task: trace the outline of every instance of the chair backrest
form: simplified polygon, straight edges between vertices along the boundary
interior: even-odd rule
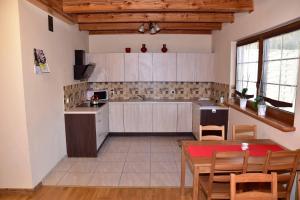
[[[257,129],[256,125],[233,125],[232,130],[232,138],[233,140],[244,139],[256,139],[257,137]]]
[[[297,151],[281,151],[273,152],[269,151],[267,155],[266,162],[264,168],[264,173],[277,172],[277,176],[278,184],[280,184],[285,187],[284,188],[284,196],[289,197],[290,195],[293,184],[295,177],[299,158],[300,154],[299,150]]]
[[[231,174],[230,187],[230,192],[231,200],[252,200],[256,199],[256,200],[260,199],[267,200],[277,200],[277,175],[274,171],[270,174],[256,173],[250,173],[238,175],[234,174]],[[264,192],[260,191],[252,190],[254,191],[239,192],[237,193],[236,187],[238,183],[270,183],[271,185],[271,191],[269,192],[264,191]]]
[[[204,126],[200,125],[199,128],[199,140],[211,141],[218,140],[224,140],[225,138],[225,127],[223,126],[210,125]],[[221,136],[215,135],[207,135],[203,136],[203,131],[217,131],[221,132]]]
[[[230,181],[230,174],[232,173],[236,173],[240,174],[242,173],[246,173],[247,167],[247,160],[249,156],[249,151],[232,151],[228,152],[214,152],[213,154],[211,168],[209,177],[208,190],[208,195],[211,195],[213,187],[213,183],[229,183]]]

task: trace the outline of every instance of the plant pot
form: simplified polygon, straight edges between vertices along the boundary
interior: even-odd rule
[[[247,99],[241,98],[240,101],[240,108],[242,109],[246,109],[247,101]]]
[[[258,105],[258,115],[264,117],[266,114],[266,105]]]

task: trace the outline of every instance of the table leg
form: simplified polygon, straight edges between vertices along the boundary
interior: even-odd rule
[[[198,171],[194,169],[193,174],[193,193],[192,200],[196,200],[198,199],[199,189],[199,175]]]
[[[181,197],[184,197],[185,191],[185,181],[186,161],[184,151],[182,146],[181,157],[181,182],[180,189]]]

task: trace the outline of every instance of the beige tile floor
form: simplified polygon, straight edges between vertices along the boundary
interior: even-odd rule
[[[56,166],[43,181],[43,185],[84,186],[125,186],[140,187],[179,186],[180,180],[180,171],[181,163],[180,156],[181,150],[178,145],[177,141],[183,139],[191,140],[191,137],[170,137],[152,136],[150,137],[109,137],[102,146],[99,151],[97,158],[65,158],[61,161]],[[192,174],[187,166],[186,185],[192,185]]]

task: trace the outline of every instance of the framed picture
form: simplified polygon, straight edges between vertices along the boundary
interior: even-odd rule
[[[39,49],[34,49],[34,73],[37,74],[48,73],[50,72],[49,67],[47,63],[47,61],[44,51]]]

